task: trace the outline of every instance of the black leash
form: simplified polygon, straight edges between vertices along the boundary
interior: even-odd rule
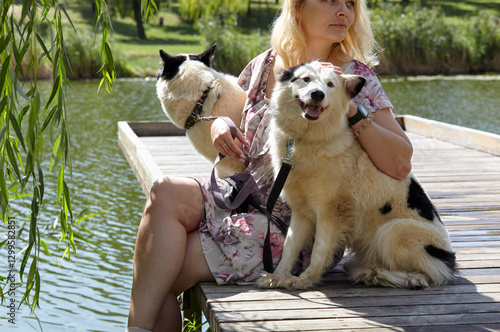
[[[293,147],[293,141],[290,137],[287,143],[287,156],[282,159],[281,168],[276,179],[269,195],[266,209],[267,223],[267,233],[264,241],[263,256],[263,263],[265,271],[271,273],[274,271],[273,267],[271,246],[270,241],[270,227],[271,221],[275,222],[282,232],[285,233],[285,224],[278,219],[273,217],[272,212],[283,188],[289,173],[294,165],[290,161],[291,148]],[[251,174],[247,173],[241,173],[233,175],[233,178],[238,181],[244,183],[243,188],[241,188],[231,204],[226,203],[215,178],[215,165],[226,156],[219,153],[214,163],[211,176],[212,193],[216,204],[221,208],[226,209],[236,209],[249,197],[256,186],[255,180]],[[219,117],[200,117],[204,102],[210,90],[210,86],[203,94],[203,95],[190,117],[186,122],[186,129],[188,129],[201,120],[207,121],[215,119]],[[227,117],[220,117],[227,123],[230,129],[233,140],[236,136],[236,127],[231,119]]]
[[[270,193],[267,204],[267,233],[264,241],[263,256],[263,262],[264,268],[266,272],[271,273],[274,271],[272,259],[272,254],[270,240],[270,226],[272,217],[272,213],[275,205],[278,199],[283,188],[287,178],[290,171],[294,165],[290,161],[291,148],[293,147],[293,141],[290,137],[287,143],[287,156],[282,159],[281,167]]]

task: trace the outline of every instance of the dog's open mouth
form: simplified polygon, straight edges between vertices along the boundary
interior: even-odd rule
[[[321,107],[320,105],[316,103],[306,104],[299,99],[297,97],[297,102],[298,102],[303,112],[303,115],[306,119],[314,121],[319,119],[319,116],[324,112],[325,108]]]

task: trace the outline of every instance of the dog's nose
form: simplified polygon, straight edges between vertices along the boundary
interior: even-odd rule
[[[325,93],[323,91],[319,90],[316,90],[311,93],[311,97],[314,101],[318,102],[322,101],[325,97]]]

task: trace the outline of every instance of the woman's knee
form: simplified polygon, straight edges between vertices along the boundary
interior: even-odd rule
[[[201,189],[198,184],[194,179],[186,178],[179,178],[166,176],[155,181],[152,186],[150,191],[150,195],[146,206],[145,213],[157,212],[164,216],[170,217],[184,224],[188,231],[196,229],[199,223],[203,209],[203,202]]]

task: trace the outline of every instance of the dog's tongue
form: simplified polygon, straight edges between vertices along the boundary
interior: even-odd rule
[[[306,112],[309,117],[314,118],[318,118],[320,115],[322,111],[322,109],[320,106],[316,105],[308,105],[306,108]]]

